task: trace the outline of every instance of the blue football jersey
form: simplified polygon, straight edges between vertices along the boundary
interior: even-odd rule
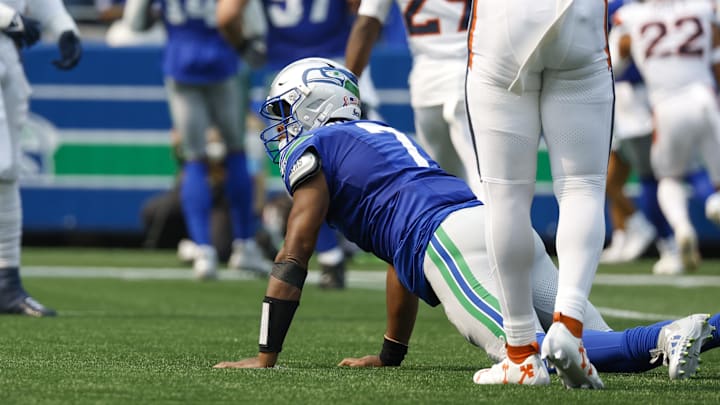
[[[318,157],[328,185],[330,200],[326,221],[363,249],[394,265],[400,280],[407,289],[432,305],[437,305],[439,301],[425,279],[423,268],[425,250],[435,230],[452,211],[481,204],[465,182],[446,173],[408,136],[384,124],[372,121],[353,121],[319,128],[300,137],[282,151],[279,165],[287,190],[292,193],[290,181],[292,169],[306,151],[312,151]]]
[[[221,81],[236,73],[239,66],[239,60],[235,51],[222,37],[217,29],[216,12],[216,0],[160,0],[164,24],[167,31],[167,42],[164,50],[163,67],[163,73],[179,82],[191,84],[203,84]]]
[[[267,42],[268,60],[268,67],[273,70],[278,70],[290,63],[302,58],[311,57],[344,58],[345,49],[354,18],[345,0],[262,0],[268,24]]]

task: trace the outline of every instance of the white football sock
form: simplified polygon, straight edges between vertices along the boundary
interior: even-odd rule
[[[18,182],[14,181],[10,182],[0,181],[0,269],[10,267],[18,267],[20,263],[21,220],[21,208]]]
[[[558,293],[555,306],[555,311],[583,322],[587,298],[590,292],[604,242],[605,232],[604,210],[605,206],[605,176],[569,176],[553,180],[554,191],[559,204],[559,216],[556,240],[559,268]]]
[[[530,208],[534,191],[534,184],[502,184],[483,182],[488,211],[486,231],[486,238],[491,268],[491,272],[497,272],[498,288],[498,295],[504,319],[504,327],[508,344],[518,346],[526,345],[535,341],[535,318],[532,301],[532,292],[531,273],[534,256],[534,239],[530,216]]]
[[[657,195],[659,204],[662,211],[671,226],[676,233],[680,230],[693,229],[692,224],[689,217],[687,195],[683,182],[675,178],[667,177],[659,180]]]

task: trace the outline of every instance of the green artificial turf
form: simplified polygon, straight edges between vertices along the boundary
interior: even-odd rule
[[[25,286],[40,300],[58,309],[60,316],[53,319],[34,319],[11,316],[0,317],[0,404],[213,404],[217,403],[286,404],[463,404],[478,403],[645,404],[720,403],[720,350],[704,353],[701,373],[691,380],[670,381],[664,366],[643,374],[603,374],[606,391],[565,390],[554,375],[551,387],[477,386],[470,380],[475,370],[492,365],[485,355],[463,339],[445,317],[442,309],[422,305],[408,356],[400,368],[374,369],[348,369],[335,366],[344,357],[378,353],[385,325],[384,290],[351,288],[345,291],[324,291],[313,285],[307,286],[276,370],[213,370],[213,363],[255,355],[257,348],[260,303],[267,283],[262,280],[199,282],[188,280],[164,280],[44,277],[26,277]],[[651,314],[666,314],[679,317],[694,312],[717,312],[718,286],[693,287],[600,285],[593,288],[592,300],[599,306]],[[131,250],[25,249],[24,266],[179,267],[173,253]],[[648,273],[652,262],[645,260],[632,265],[600,269],[600,274]],[[606,318],[616,329],[655,322],[648,319]],[[706,261],[700,275],[717,275],[720,262]],[[364,267],[382,270],[383,264],[364,258]]]

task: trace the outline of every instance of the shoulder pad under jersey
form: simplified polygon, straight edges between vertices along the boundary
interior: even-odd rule
[[[296,188],[296,187],[317,173],[321,167],[321,163],[320,159],[314,151],[307,150],[294,163],[288,174],[288,184],[293,192]]]

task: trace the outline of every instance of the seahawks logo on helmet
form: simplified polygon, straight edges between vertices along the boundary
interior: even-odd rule
[[[270,87],[269,94],[259,113],[271,123],[260,135],[268,155],[275,163],[279,162],[281,152],[294,143],[304,132],[321,126],[332,121],[343,121],[359,119],[361,114],[360,92],[356,76],[345,67],[333,61],[322,58],[305,58],[287,65],[276,77]]]
[[[305,71],[303,79],[304,83],[309,84],[315,82],[320,82],[333,84],[344,88],[353,94],[358,99],[360,96],[359,88],[353,74],[338,67],[327,67],[309,69]]]

